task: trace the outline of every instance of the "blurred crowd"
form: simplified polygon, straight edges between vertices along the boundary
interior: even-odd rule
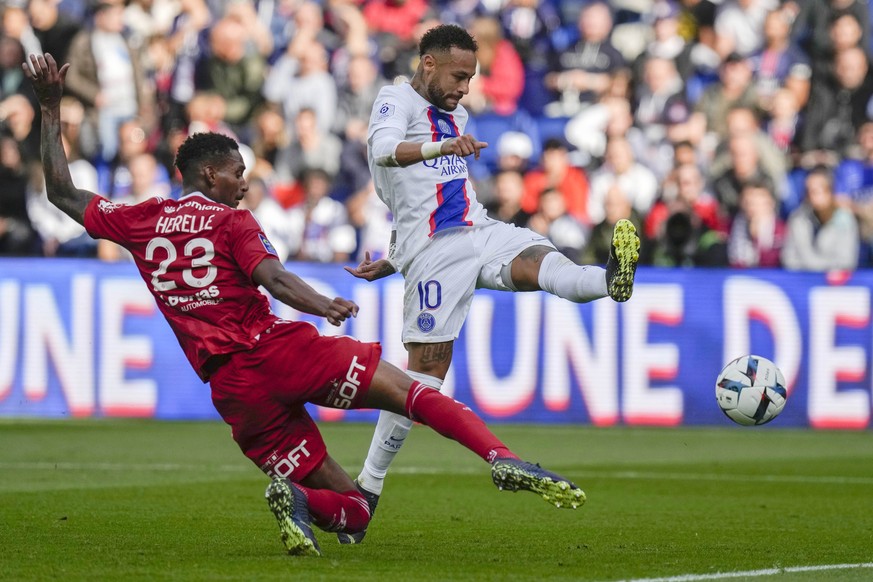
[[[90,257],[125,261],[125,252],[111,243],[91,241],[82,228],[47,202],[39,164],[39,108],[20,66],[27,54],[49,52],[61,63],[70,63],[62,106],[62,135],[75,185],[121,202],[135,203],[153,196],[179,197],[180,179],[172,164],[176,149],[190,133],[207,130],[227,133],[240,141],[251,187],[244,204],[254,212],[283,259],[326,262],[359,260],[367,252],[377,258],[387,251],[392,218],[375,194],[366,160],[367,121],[381,86],[410,79],[418,63],[417,42],[426,29],[446,21],[467,27],[479,43],[479,69],[462,104],[472,113],[467,132],[490,144],[479,160],[467,160],[475,189],[493,217],[545,233],[563,253],[578,263],[605,263],[614,222],[629,217],[644,237],[642,263],[667,266],[783,267],[798,270],[846,270],[873,265],[873,85],[869,6],[860,0],[440,0],[4,0],[0,38],[0,255]]]

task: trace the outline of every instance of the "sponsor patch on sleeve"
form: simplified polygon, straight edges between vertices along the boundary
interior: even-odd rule
[[[274,255],[278,257],[278,253],[273,246],[264,233],[259,233],[258,235],[260,240],[264,247],[267,252]]]
[[[375,120],[380,121],[384,120],[394,115],[395,109],[395,105],[387,103],[383,103],[379,108],[377,112]]]

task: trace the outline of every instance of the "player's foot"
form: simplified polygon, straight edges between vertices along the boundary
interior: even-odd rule
[[[630,298],[633,292],[634,277],[639,257],[640,240],[632,223],[626,219],[619,219],[614,228],[610,252],[606,267],[607,292],[612,299],[617,302],[625,302]]]
[[[281,538],[289,554],[294,555],[320,556],[320,549],[311,526],[311,520],[308,508],[308,504],[305,493],[285,479],[274,479],[267,488],[265,494],[269,507],[275,516],[279,526]]]
[[[575,509],[585,503],[586,499],[585,493],[572,482],[535,464],[512,458],[496,459],[492,466],[492,479],[495,485],[501,490],[518,491],[523,490],[531,491],[540,495],[543,499],[559,508],[566,508]]]
[[[365,498],[370,509],[371,519],[374,515],[380,497],[378,494],[372,493],[361,487],[356,478],[354,482],[358,490]],[[362,542],[366,534],[366,529],[355,533],[346,533],[342,532],[336,533],[340,544],[357,544]]]

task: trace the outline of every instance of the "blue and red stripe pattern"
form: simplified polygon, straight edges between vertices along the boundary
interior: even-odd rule
[[[466,188],[466,178],[460,178],[436,185],[437,207],[431,214],[430,221],[430,236],[442,230],[459,226],[471,226],[473,222],[465,219],[470,206]]]
[[[471,226],[473,222],[465,219],[470,207],[470,201],[467,193],[466,178],[459,178],[436,185],[437,208],[431,213],[429,237],[444,229],[462,226]],[[459,136],[460,132],[452,114],[441,111],[436,106],[430,106],[427,111],[428,118],[431,124],[431,137],[434,142]]]

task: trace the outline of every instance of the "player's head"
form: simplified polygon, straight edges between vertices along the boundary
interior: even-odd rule
[[[236,140],[221,134],[209,132],[192,134],[180,146],[176,155],[175,164],[182,176],[183,185],[186,192],[199,191],[215,201],[236,208],[248,189],[247,182],[243,176],[245,165]]]
[[[455,110],[461,98],[469,92],[469,83],[476,70],[476,59],[477,43],[467,31],[457,25],[443,24],[428,30],[421,39],[419,49],[421,59],[418,72],[426,92],[425,97],[433,104],[442,109],[449,111]]]

